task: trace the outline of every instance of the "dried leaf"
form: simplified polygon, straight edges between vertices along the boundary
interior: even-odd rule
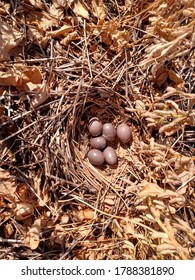
[[[159,133],[162,134],[160,133],[165,133],[166,136],[170,136],[179,130],[181,130],[183,126],[189,124],[190,120],[185,117],[182,117],[178,118],[174,120],[170,123],[163,126],[159,129]]]
[[[22,65],[18,65],[14,67],[16,68],[8,69],[6,70],[8,71],[1,72],[0,70],[0,85],[6,86],[6,85],[10,86],[14,86],[18,88],[20,90],[29,90],[28,85],[30,83],[34,85],[40,84],[42,80],[42,75],[38,67],[33,66],[33,67],[27,66],[29,67],[25,67]]]
[[[175,51],[177,48],[180,42],[186,38],[188,34],[190,34],[192,31],[192,27],[190,27],[186,30],[182,30],[182,34],[173,40],[169,42],[160,42],[151,46],[147,49],[148,54],[147,58],[140,62],[140,66],[148,67],[149,65],[153,65],[151,71],[154,76],[156,75],[156,73],[160,67],[162,67],[165,60],[165,59],[168,60],[173,58],[174,56],[175,58]]]
[[[0,71],[0,85],[3,86],[11,85],[12,86],[16,86],[18,82],[19,78],[17,75],[17,72],[16,72],[12,70],[8,71],[10,72],[6,72]]]
[[[63,244],[62,243],[64,239],[66,234],[65,235],[65,231],[64,229],[61,225],[57,224],[50,237],[50,241],[53,246],[55,243],[59,244]]]
[[[157,245],[156,249],[158,249],[156,250],[162,254],[167,254],[176,253],[178,249],[174,245],[168,244],[159,244],[161,245]]]
[[[183,86],[184,82],[181,76],[180,76],[172,70],[167,69],[167,72],[170,80],[174,82],[177,86]]]
[[[87,220],[92,220],[94,217],[94,210],[90,209],[91,208],[87,208],[83,210],[84,219]]]
[[[53,4],[49,7],[50,13],[50,15],[54,18],[56,18],[60,20],[63,20],[64,16],[64,8],[66,4],[65,0],[64,2],[63,0],[61,4],[60,1],[55,1],[57,2],[53,2]]]
[[[109,21],[104,23],[101,28],[100,34],[100,38],[102,42],[109,46],[110,46],[110,48],[116,51],[119,51],[128,44],[130,37],[130,35],[128,31],[126,30],[118,30],[118,26],[116,21],[115,20],[111,20]],[[98,34],[99,32],[98,30],[98,33],[95,31],[93,32]]]
[[[152,232],[151,235],[152,238],[157,239],[155,238],[159,239],[158,238],[168,239],[168,235],[166,233],[162,232],[159,232],[155,231],[157,232]]]
[[[39,245],[40,239],[41,223],[41,219],[36,219],[30,229],[27,233],[25,240],[25,243],[30,249],[35,250]]]
[[[50,95],[49,93],[49,89],[47,85],[45,84],[43,84],[39,90],[35,95],[32,100],[32,106],[35,108],[42,104],[43,103],[48,99]]]
[[[93,0],[92,3],[92,11],[94,15],[94,16],[98,18],[98,24],[102,24],[104,20],[106,17],[106,13],[104,4],[102,0]]]
[[[138,114],[141,115],[146,112],[146,107],[144,102],[140,100],[136,100],[135,103],[135,107]]]
[[[31,216],[34,212],[34,208],[32,204],[26,203],[17,203],[15,208],[13,208],[13,212],[14,210],[16,220],[23,220]]]
[[[115,204],[114,200],[110,198],[105,198],[104,201],[104,203],[111,206]]]
[[[52,38],[53,38],[57,37],[62,36],[66,37],[70,32],[73,32],[74,28],[72,26],[68,25],[63,25],[62,27],[54,31],[51,31],[47,33],[48,36]]]
[[[90,234],[91,230],[91,227],[83,225],[81,225],[78,230],[78,231],[82,237],[86,237]]]
[[[36,8],[43,10],[45,7],[43,2],[39,0],[28,0],[30,4]]]
[[[75,0],[73,6],[73,10],[75,14],[79,17],[82,17],[86,19],[89,19],[89,13],[85,4],[82,0]]]
[[[67,224],[69,221],[69,215],[68,214],[64,214],[61,218],[61,223],[63,224]]]
[[[35,11],[31,11],[31,12],[27,14],[26,23],[28,24],[28,28],[27,33],[29,39],[32,40],[32,38],[35,42],[36,43],[41,45],[43,49],[44,48],[45,48],[50,37],[49,36],[47,32],[49,30],[51,30],[51,26],[56,27],[60,26],[59,25],[59,21],[55,18],[51,16],[47,13],[43,11],[41,12]]]
[[[10,238],[10,236],[14,233],[14,229],[12,225],[13,224],[7,223],[9,224],[6,224],[4,228],[4,232],[5,238]]]
[[[5,22],[2,22],[0,18],[0,61],[5,61],[10,59],[10,50],[17,46],[22,42],[23,38],[23,34],[18,30]]]
[[[77,31],[72,31],[74,32],[69,33],[66,37],[61,40],[60,43],[63,45],[68,46],[70,43],[71,42],[75,40],[78,40],[79,39],[79,35],[78,35]]]
[[[16,195],[15,195],[17,184],[16,186],[16,181],[14,177],[10,175],[9,171],[5,170],[1,168],[0,169],[0,196],[1,196],[10,202],[12,202],[16,200]]]

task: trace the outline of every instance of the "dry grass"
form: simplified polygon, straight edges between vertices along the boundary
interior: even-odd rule
[[[1,30],[6,26],[9,30],[9,37],[2,38],[2,52],[0,68],[0,138],[0,180],[0,259],[175,259],[194,259],[195,225],[195,169],[194,165],[195,155],[195,112],[194,108],[195,92],[195,44],[195,2],[190,0],[142,1],[94,1],[38,1],[33,7],[32,0],[20,1],[0,2]],[[114,123],[126,122],[132,127],[134,140],[131,146],[117,144],[118,165],[112,168],[106,165],[99,168],[92,166],[86,158],[88,143],[87,120],[96,115],[104,121],[108,120]]]

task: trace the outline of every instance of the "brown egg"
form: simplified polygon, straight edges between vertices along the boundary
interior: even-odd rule
[[[104,163],[104,156],[102,152],[100,150],[96,149],[91,149],[88,153],[88,158],[91,164],[92,163],[94,165],[100,165]]]
[[[122,124],[118,126],[117,129],[117,136],[122,143],[126,143],[130,141],[132,138],[132,132],[130,127],[126,124]]]
[[[106,141],[104,137],[102,136],[97,136],[99,137],[95,137],[90,140],[90,143],[92,147],[97,149],[101,149],[105,148],[106,144]]]
[[[105,123],[103,126],[103,128],[102,133],[104,137],[107,141],[111,141],[115,140],[116,136],[116,130],[113,124],[109,123]]]
[[[94,117],[95,118],[90,119],[88,124],[88,128],[89,132],[92,136],[97,136],[101,134],[103,126],[101,122],[98,118]]]
[[[117,156],[116,152],[112,147],[108,146],[103,152],[104,157],[106,162],[111,165],[113,165],[117,163]]]

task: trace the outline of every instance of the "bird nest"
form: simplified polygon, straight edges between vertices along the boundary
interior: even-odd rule
[[[0,96],[0,114],[1,118],[0,149],[0,205],[1,209],[0,228],[3,234],[0,240],[1,258],[16,259],[188,259],[194,259],[194,208],[195,204],[194,187],[195,178],[194,157],[194,115],[194,39],[193,12],[195,8],[193,1],[167,1],[160,5],[157,1],[118,1],[89,1],[71,1],[66,8],[59,3],[52,4],[48,1],[24,4],[2,4],[1,17],[7,18],[4,24],[12,37],[18,38],[9,49],[4,49],[1,59]],[[88,120],[93,117],[98,117],[103,123],[110,122],[116,126],[124,121],[132,128],[133,142],[125,144],[114,143],[119,160],[116,165],[93,166],[86,157],[89,147]],[[13,13],[21,26],[28,25],[25,35],[13,22],[8,10]]]

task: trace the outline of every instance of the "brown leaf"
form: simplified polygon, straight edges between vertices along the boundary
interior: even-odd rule
[[[15,216],[16,220],[23,220],[31,216],[34,212],[34,208],[32,204],[28,203],[17,203],[15,209],[14,208]]]
[[[161,133],[165,133],[166,136],[169,136],[173,134],[177,131],[182,129],[182,125],[183,126],[189,123],[188,119],[186,118],[188,117],[179,117],[181,118],[177,118],[168,124],[167,124],[163,126],[162,126],[159,130],[160,135]]]
[[[62,243],[66,235],[66,233],[64,229],[61,225],[57,224],[50,237],[50,240],[51,244],[55,244],[55,243],[59,244],[63,244]]]
[[[41,219],[36,219],[33,224],[29,231],[28,232],[24,241],[25,241],[25,243],[30,249],[34,250],[38,247],[40,240],[41,221]]]
[[[33,67],[27,66],[29,67],[24,67],[24,65],[18,65],[11,69],[6,69],[6,71],[0,71],[0,85],[5,86],[14,86],[18,88],[20,90],[29,90],[28,85],[28,83],[31,83],[35,85],[41,83],[42,79],[42,75],[38,67]]]
[[[0,14],[5,16],[6,15],[10,13],[10,1],[9,3],[3,2],[1,0],[0,5]]]
[[[66,3],[67,2],[63,1],[64,3],[57,3],[60,1],[55,1],[57,2],[53,2],[53,4],[49,7],[50,13],[50,15],[54,18],[56,18],[60,20],[63,20],[64,14],[64,7],[66,4]]]
[[[35,109],[37,107],[46,101],[49,97],[49,89],[47,85],[45,84],[43,84],[40,88],[38,92],[35,95],[32,100],[32,105]]]
[[[10,238],[10,236],[14,233],[14,229],[12,225],[13,224],[7,223],[9,224],[5,224],[4,231],[5,238]]]
[[[90,209],[91,208],[87,208],[83,210],[84,219],[87,220],[92,220],[94,217],[94,210]]]
[[[65,38],[60,41],[60,43],[66,46],[68,46],[70,42],[75,41],[73,40],[78,40],[79,39],[79,35],[78,35],[77,31],[72,31],[74,32],[69,33]]]
[[[79,17],[82,17],[86,19],[89,19],[89,13],[85,4],[82,0],[75,0],[73,6],[73,10],[75,14]]]
[[[44,5],[43,1],[39,0],[28,0],[30,4],[36,8],[41,9],[41,10],[45,8]]]
[[[94,15],[94,16],[98,18],[98,24],[102,24],[107,14],[106,13],[105,7],[103,1],[101,0],[93,0],[92,3],[92,11]]]
[[[183,86],[184,82],[182,78],[183,77],[181,77],[176,73],[172,70],[167,69],[167,72],[170,80],[174,82],[177,86]]]
[[[62,36],[66,37],[64,36],[66,36],[75,29],[71,26],[69,25],[63,25],[62,27],[54,31],[49,32],[47,33],[49,37],[50,36],[52,38]]]
[[[11,85],[12,86],[16,86],[18,82],[19,78],[17,75],[18,74],[17,71],[13,71],[12,69],[10,70],[8,71],[10,72],[6,72],[0,71],[0,85],[3,86]]]
[[[156,249],[158,249],[156,250],[162,254],[167,254],[176,253],[177,251],[177,247],[173,246],[175,245],[169,244],[159,244],[161,245],[157,245]]]
[[[186,30],[182,30],[182,34],[179,35],[181,36],[178,36],[173,40],[169,42],[163,41],[158,43],[151,46],[147,49],[148,54],[147,58],[143,60],[140,62],[140,66],[147,67],[150,65],[153,65],[151,71],[154,76],[155,76],[157,71],[161,68],[166,58],[166,61],[175,57],[175,51],[177,48],[180,42],[184,40],[188,35],[188,34],[192,32],[192,28],[190,27]]]
[[[17,46],[22,42],[23,38],[23,34],[18,30],[5,22],[2,22],[0,19],[0,61],[10,60],[10,50]]]
[[[10,202],[11,202],[15,201],[16,197],[15,195],[17,184],[16,186],[16,182],[15,178],[10,175],[9,171],[5,170],[1,168],[0,169],[0,196],[1,196]]]

